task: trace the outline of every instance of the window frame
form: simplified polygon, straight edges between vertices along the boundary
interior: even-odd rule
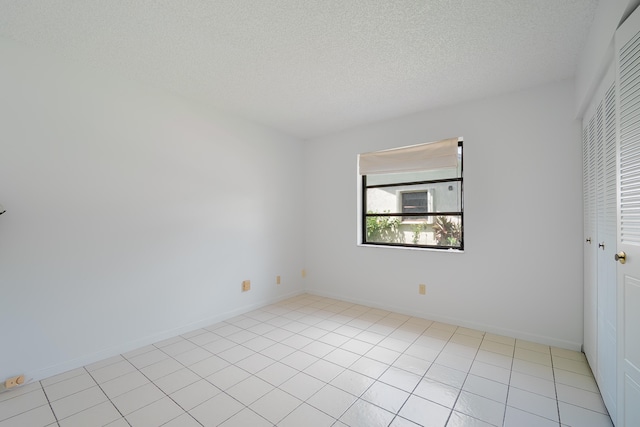
[[[458,140],[458,147],[461,148],[460,155],[460,177],[452,178],[419,181],[403,182],[388,184],[379,184],[367,186],[367,175],[361,175],[360,228],[361,234],[359,244],[365,246],[387,247],[417,249],[437,250],[442,251],[464,252],[464,156],[463,139]],[[401,205],[397,212],[391,213],[387,212],[383,213],[367,213],[367,189],[378,188],[416,185],[425,185],[443,183],[447,182],[458,182],[460,186],[460,212],[450,212],[405,213],[403,214]],[[426,245],[403,243],[377,242],[371,242],[367,241],[367,217],[400,217],[402,222],[406,221],[405,217],[427,217],[427,224],[433,224],[437,216],[455,216],[460,217],[460,246],[442,245]],[[426,190],[421,189],[414,192],[421,192],[424,191],[428,192],[428,197],[433,198],[430,188]],[[408,189],[400,191],[398,193],[413,192],[415,190]]]

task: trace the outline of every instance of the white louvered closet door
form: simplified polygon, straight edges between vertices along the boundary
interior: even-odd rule
[[[605,79],[605,86],[606,91],[597,114],[598,144],[602,147],[598,165],[598,218],[597,222],[599,247],[598,252],[598,321],[598,345],[598,360],[596,376],[604,402],[608,409],[614,422],[616,418],[616,407],[617,383],[616,379],[617,353],[616,349],[617,337],[616,264],[614,260],[617,246],[617,200],[616,177],[616,128],[615,105],[615,87],[613,67],[611,67],[611,79]]]
[[[617,31],[615,41],[617,69],[618,131],[619,156],[618,165],[619,192],[618,215],[618,251],[619,259],[625,259],[626,263],[617,263],[617,321],[618,364],[617,389],[617,427],[631,427],[640,426],[640,11],[636,10]]]
[[[591,104],[585,114],[583,123],[584,207],[585,216],[584,285],[584,349],[608,410],[615,421],[616,407],[616,298],[616,267],[613,261],[617,243],[616,222],[617,206],[616,171],[615,96],[615,72],[612,64],[595,93]]]
[[[584,328],[584,350],[590,365],[594,371],[597,364],[597,267],[597,237],[595,223],[595,163],[595,137],[590,124],[594,122],[587,113],[583,125],[583,201],[584,223]]]

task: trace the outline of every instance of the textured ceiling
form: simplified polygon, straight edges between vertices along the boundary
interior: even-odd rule
[[[598,0],[186,0],[0,0],[0,35],[54,53],[69,60],[77,61],[184,95],[305,139],[379,120],[430,108],[520,89],[573,76]]]

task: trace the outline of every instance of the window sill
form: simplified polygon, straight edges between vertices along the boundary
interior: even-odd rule
[[[393,249],[417,251],[423,251],[443,253],[451,253],[462,254],[466,251],[458,249],[440,249],[434,248],[416,247],[400,246],[382,245],[368,244],[358,243],[357,246],[360,247],[378,248],[389,249]]]

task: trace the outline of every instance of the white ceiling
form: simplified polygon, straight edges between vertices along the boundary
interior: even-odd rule
[[[434,107],[516,90],[573,76],[599,0],[170,0],[0,0],[0,35],[71,59],[196,99],[304,139],[320,136],[355,126]]]

